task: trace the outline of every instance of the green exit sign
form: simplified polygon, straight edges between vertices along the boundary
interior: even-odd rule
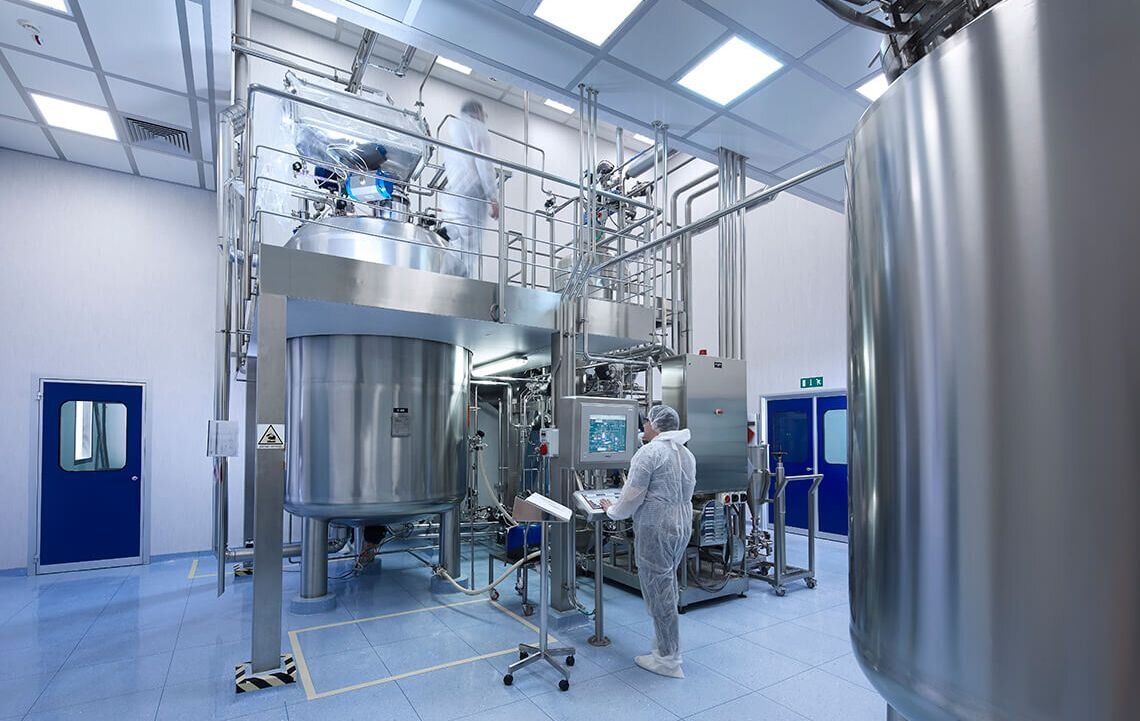
[[[822,375],[815,377],[805,377],[800,379],[800,389],[815,388],[822,388],[824,384]]]

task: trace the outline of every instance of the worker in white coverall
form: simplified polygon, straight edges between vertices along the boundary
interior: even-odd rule
[[[441,223],[452,248],[458,251],[468,277],[477,277],[483,236],[488,210],[492,219],[497,219],[500,212],[496,179],[491,163],[464,153],[444,148],[442,153],[448,183],[440,194]],[[446,141],[453,145],[485,154],[489,153],[489,137],[482,104],[471,99],[464,102],[459,116],[445,125],[447,133]]]
[[[650,410],[643,436],[645,443],[633,456],[627,478],[618,501],[611,504],[603,501],[608,517],[615,520],[632,518],[635,537],[636,560],[642,595],[654,624],[655,644],[651,654],[634,657],[637,665],[649,671],[672,678],[683,678],[679,640],[678,591],[677,571],[683,559],[692,531],[692,499],[696,477],[696,459],[684,445],[691,438],[689,429],[679,429],[679,415],[670,406],[658,405]]]

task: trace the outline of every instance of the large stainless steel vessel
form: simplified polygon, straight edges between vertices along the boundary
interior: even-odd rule
[[[863,668],[891,705],[911,720],[1122,721],[1136,719],[1140,660],[1140,203],[1138,196],[1140,91],[1140,3],[1130,0],[1089,2],[1006,0],[903,74],[862,120],[850,146],[848,168],[852,525],[850,534],[852,639]]]
[[[422,227],[408,222],[368,216],[333,216],[302,226],[289,241],[288,246],[296,249],[359,260],[460,276],[465,273],[464,265],[458,254],[448,248],[438,235]]]
[[[469,378],[469,352],[457,346],[419,339],[354,335],[296,337],[288,340],[288,395],[286,420],[288,459],[285,508],[304,517],[353,521],[393,522],[452,509],[466,492],[466,403]]]

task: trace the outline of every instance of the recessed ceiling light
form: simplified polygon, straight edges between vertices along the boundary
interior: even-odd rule
[[[643,0],[542,0],[534,14],[538,18],[596,45],[602,45]]]
[[[571,114],[574,113],[574,108],[551,99],[545,99],[544,104],[549,107],[560,111],[567,114]]]
[[[45,122],[51,126],[114,140],[119,140],[111,118],[107,110],[52,97],[30,93]]]
[[[27,2],[63,13],[70,14],[69,9],[65,0],[27,0]]]
[[[679,84],[721,105],[729,103],[782,67],[782,63],[768,55],[739,37],[734,36],[721,45],[702,60],[679,80]]]
[[[656,142],[651,138],[639,133],[635,133],[632,137],[636,140],[640,142],[648,145],[652,145]]]
[[[331,23],[337,23],[338,17],[333,13],[320,9],[300,0],[292,0],[292,6],[293,8],[314,16]]]
[[[456,71],[465,75],[470,75],[472,71],[472,68],[457,62],[441,56],[437,56],[436,60],[438,64]]]
[[[874,101],[884,93],[888,87],[889,83],[884,74],[880,73],[857,88],[857,92],[864,96],[869,100]]]

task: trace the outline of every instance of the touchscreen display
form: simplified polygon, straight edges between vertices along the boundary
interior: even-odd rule
[[[626,451],[627,427],[627,417],[623,415],[590,415],[588,419],[588,453],[603,453],[622,452]]]

